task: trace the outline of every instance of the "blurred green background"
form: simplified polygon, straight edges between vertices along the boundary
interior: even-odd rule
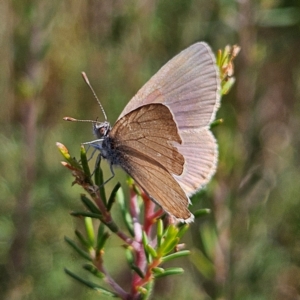
[[[235,62],[236,84],[229,94],[224,97],[217,118],[224,118],[224,123],[213,130],[219,142],[220,155],[217,173],[205,191],[194,197],[192,210],[203,207],[212,208],[212,215],[194,222],[185,237],[186,247],[192,251],[191,257],[176,261],[187,273],[155,282],[154,299],[300,299],[300,171],[299,167],[300,127],[300,2],[296,0],[226,1],[185,0],[105,1],[95,0],[83,1],[5,0],[0,2],[0,121],[1,167],[0,186],[0,293],[4,299],[106,299],[69,278],[63,271],[64,266],[87,275],[79,269],[82,262],[63,241],[64,235],[74,238],[74,230],[81,226],[68,212],[82,207],[79,198],[80,188],[70,186],[73,179],[68,171],[60,165],[61,157],[55,145],[58,141],[64,143],[75,156],[79,155],[80,143],[93,139],[91,124],[62,122],[64,115],[85,119],[103,118],[100,109],[81,77],[80,71],[86,72],[112,124],[132,96],[162,65],[180,51],[196,41],[207,41],[215,52],[229,44],[239,44],[242,50]],[[106,250],[106,266],[123,287],[128,286],[128,270],[119,239],[111,239]],[[120,170],[112,185],[125,176]]]

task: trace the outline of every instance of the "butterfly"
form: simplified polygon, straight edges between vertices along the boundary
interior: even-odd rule
[[[219,74],[214,55],[208,45],[203,42],[198,42],[185,49],[163,66],[137,93],[129,102],[120,115],[113,127],[106,121],[102,122],[94,121],[93,128],[96,140],[86,143],[100,151],[101,157],[108,160],[113,174],[113,166],[120,166],[126,173],[130,175],[151,199],[160,206],[170,215],[183,222],[187,223],[193,221],[194,217],[188,208],[190,201],[189,197],[195,193],[208,183],[215,172],[218,156],[217,143],[210,129],[210,125],[214,119],[220,104],[220,83]],[[107,119],[100,103],[103,114]]]

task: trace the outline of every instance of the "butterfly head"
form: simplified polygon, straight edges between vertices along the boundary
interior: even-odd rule
[[[105,121],[103,122],[98,122],[93,124],[93,128],[94,134],[98,139],[102,139],[107,136],[111,129],[111,126],[109,122]]]

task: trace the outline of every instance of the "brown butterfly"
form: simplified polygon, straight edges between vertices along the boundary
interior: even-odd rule
[[[193,45],[184,50],[172,59],[157,72],[137,93],[126,106],[113,127],[107,121],[103,122],[94,121],[94,133],[98,139],[87,143],[100,151],[102,157],[108,160],[113,174],[112,166],[116,165],[120,166],[132,177],[151,199],[164,209],[167,213],[181,221],[188,222],[193,221],[194,217],[188,209],[189,197],[207,184],[215,171],[218,154],[216,141],[210,130],[210,125],[214,118],[220,102],[220,81],[214,55],[206,43],[200,42]]]

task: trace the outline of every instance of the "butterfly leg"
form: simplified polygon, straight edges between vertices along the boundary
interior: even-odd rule
[[[88,159],[87,160],[88,162],[92,159],[94,155],[97,150],[98,149],[94,149],[92,153]],[[90,146],[89,144],[86,150],[86,154],[89,150],[90,148]],[[80,163],[81,163],[81,160],[77,161]]]
[[[113,168],[113,164],[110,164],[110,168],[112,176],[108,178],[105,182],[102,183],[100,187],[102,187],[112,179],[114,178],[115,174]],[[101,159],[102,158],[101,153],[100,153],[97,157],[95,165],[95,168],[92,174],[91,173],[91,178],[94,174],[96,169],[96,166],[100,165]],[[94,155],[95,150],[93,153]]]
[[[94,169],[91,175],[89,176],[92,177],[95,173],[95,171],[98,165],[100,165],[101,159],[101,155],[100,153],[97,157]],[[92,156],[87,160],[89,161],[93,156],[95,152],[94,150],[92,154]]]
[[[88,158],[88,162],[92,159],[97,150],[96,148],[95,148],[92,153],[90,157]],[[87,153],[90,147],[88,144],[88,147],[86,151]],[[98,158],[97,159],[98,161]]]
[[[110,164],[110,168],[112,176],[105,181],[101,186],[101,187],[105,185],[107,183],[112,179],[114,178],[115,174],[113,168],[113,164]]]

